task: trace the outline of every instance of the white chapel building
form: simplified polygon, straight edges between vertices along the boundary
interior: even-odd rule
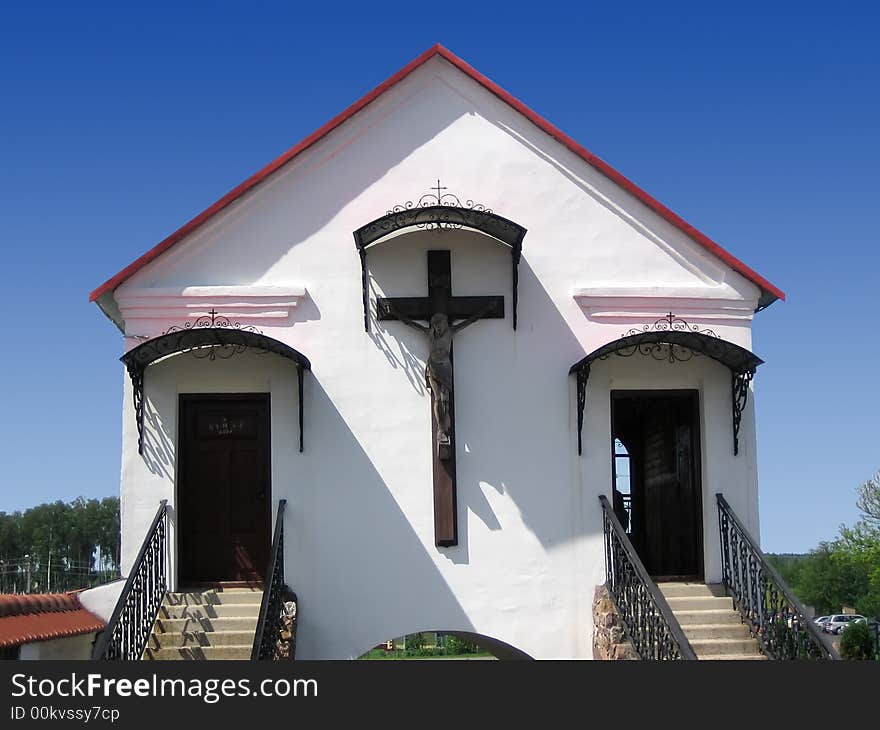
[[[255,656],[296,594],[296,659],[351,659],[392,637],[438,630],[477,639],[503,658],[593,658],[596,588],[606,584],[639,652],[701,653],[700,634],[687,631],[689,610],[734,611],[745,546],[760,553],[753,381],[761,361],[751,350],[754,315],[785,295],[763,277],[448,50],[436,45],[96,289],[90,297],[121,333],[124,391],[121,492],[123,576],[104,602],[108,626],[158,616],[155,629],[135,640],[122,629],[101,651],[157,658],[202,658]],[[659,623],[668,648],[643,650],[634,611]],[[741,610],[727,639],[742,656],[764,631],[746,625]]]

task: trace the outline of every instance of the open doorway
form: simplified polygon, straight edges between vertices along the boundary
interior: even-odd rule
[[[614,507],[648,573],[656,580],[699,580],[703,579],[702,516],[699,416],[699,395],[697,390],[659,390],[655,391],[612,391],[612,463]]]

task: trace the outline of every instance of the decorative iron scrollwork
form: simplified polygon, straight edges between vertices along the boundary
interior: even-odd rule
[[[235,355],[250,352],[254,354],[265,354],[269,352],[268,348],[255,343],[242,341],[237,343],[226,342],[222,343],[214,342],[203,345],[193,345],[186,349],[175,352],[188,353],[200,359],[205,358],[212,361],[218,358],[227,359]],[[219,315],[213,308],[207,315],[203,315],[191,321],[184,323],[183,327],[173,326],[169,327],[163,334],[185,333],[192,330],[220,328],[237,330],[262,335],[261,331],[253,325],[243,325],[238,322],[234,322],[224,315]]]
[[[95,644],[92,660],[120,660],[137,661],[141,659],[145,649],[157,615],[168,588],[167,571],[167,501],[162,500],[134,562],[106,627]]]
[[[590,371],[590,364],[586,363],[579,367],[576,371],[577,405],[578,413],[577,417],[578,441],[578,454],[581,455],[583,450],[582,441],[582,433],[585,409],[586,397],[586,389]]]
[[[484,231],[513,247],[523,230],[520,226],[496,214],[489,208],[471,199],[462,202],[458,196],[452,193],[442,193],[448,188],[440,186],[438,180],[437,193],[426,193],[415,202],[411,200],[393,206],[380,218],[367,224],[357,231],[356,236],[367,245],[390,233],[403,228],[415,227],[420,229],[437,231],[461,229],[467,227]]]
[[[353,234],[360,259],[365,331],[369,331],[369,301],[366,248],[394,231],[411,228],[441,231],[453,229],[469,228],[483,232],[511,248],[513,268],[513,328],[517,326],[518,280],[518,266],[521,258],[522,242],[526,232],[525,228],[495,213],[489,208],[470,199],[461,200],[459,196],[448,192],[438,179],[436,186],[415,201],[410,200],[393,206],[381,217],[359,228]]]
[[[739,433],[750,384],[758,367],[763,361],[748,350],[722,338],[710,329],[701,329],[670,312],[665,316],[640,328],[629,329],[618,339],[599,348],[572,366],[569,372],[578,375],[578,453],[582,453],[581,429],[585,404],[585,388],[589,370],[584,373],[584,367],[596,360],[605,360],[613,354],[620,357],[630,357],[637,354],[670,363],[685,362],[700,356],[706,356],[725,365],[732,372],[732,422],[734,455],[739,453]]]
[[[657,320],[652,324],[647,324],[640,328],[631,329],[621,335],[621,339],[633,338],[631,344],[614,351],[618,357],[629,357],[635,354],[649,356],[656,360],[673,363],[678,362],[686,362],[703,354],[699,351],[679,344],[653,340],[649,341],[638,336],[646,333],[659,332],[671,332],[696,333],[709,337],[720,339],[712,329],[701,329],[696,325],[692,325],[670,311],[667,315]],[[606,360],[612,353],[608,352],[598,357]]]
[[[763,653],[776,660],[810,659],[835,660],[839,657],[831,642],[824,639],[812,619],[765,556],[720,492],[717,496],[721,544],[723,585],[753,637],[757,638]]]
[[[171,326],[158,337],[147,340],[131,350],[120,359],[125,365],[132,384],[132,394],[138,434],[138,452],[144,454],[144,398],[145,370],[150,364],[175,354],[189,353],[198,358],[211,360],[224,359],[247,352],[255,354],[273,353],[294,361],[297,368],[299,399],[300,451],[303,451],[303,370],[310,370],[310,362],[305,356],[286,344],[265,335],[254,326],[244,326],[213,310],[182,326]]]
[[[751,382],[754,376],[754,370],[747,370],[738,372],[732,371],[732,410],[733,426],[734,454],[738,456],[739,450],[739,442],[738,437],[742,418],[742,414],[747,402]]]
[[[251,655],[251,661],[278,659],[279,634],[284,617],[284,594],[289,591],[285,583],[284,550],[284,516],[287,500],[281,498],[277,509],[274,532],[269,561],[265,577],[266,587],[263,593]]]
[[[393,215],[397,213],[406,213],[422,208],[431,208],[435,207],[454,208],[465,211],[471,210],[484,213],[491,213],[492,209],[487,207],[481,203],[477,203],[469,199],[462,203],[460,198],[453,193],[444,193],[448,188],[440,184],[439,178],[435,187],[431,188],[433,192],[424,194],[414,204],[410,199],[404,203],[396,205],[389,210],[385,215]],[[440,230],[444,228],[460,228],[466,224],[453,221],[425,221],[416,225],[421,228]]]
[[[647,572],[607,498],[603,495],[599,497],[603,512],[603,526],[605,550],[606,587],[621,617],[627,635],[641,660],[696,660],[696,655],[666,601]]]

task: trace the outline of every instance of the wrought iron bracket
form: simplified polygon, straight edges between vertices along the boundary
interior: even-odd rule
[[[743,411],[747,402],[749,389],[757,367],[764,362],[747,349],[723,339],[711,330],[693,326],[671,312],[653,323],[624,333],[620,338],[602,346],[573,365],[568,372],[577,375],[578,438],[578,454],[582,454],[582,430],[586,398],[586,388],[590,365],[597,360],[605,360],[613,354],[619,357],[630,357],[637,354],[672,363],[688,361],[695,357],[706,356],[728,367],[732,376],[732,413],[733,451],[736,456],[739,452],[739,436]]]
[[[146,341],[131,350],[120,359],[125,365],[132,384],[132,393],[138,436],[138,453],[144,455],[145,370],[148,366],[157,361],[176,354],[189,353],[198,358],[211,360],[224,359],[247,352],[258,354],[273,353],[294,361],[297,369],[298,399],[299,449],[304,450],[304,430],[303,371],[312,369],[308,358],[286,344],[265,335],[254,326],[243,326],[212,310],[209,314],[186,323],[183,327],[173,326],[157,337]]]
[[[742,418],[742,414],[747,402],[751,382],[755,374],[755,370],[747,370],[743,371],[732,371],[732,408],[733,442],[734,454],[738,456],[739,450],[739,434]]]
[[[369,246],[395,231],[410,228],[416,228],[441,232],[455,229],[468,228],[480,231],[510,247],[512,260],[512,320],[514,331],[517,326],[518,300],[518,268],[521,258],[523,240],[527,230],[521,226],[496,214],[490,209],[469,199],[463,202],[456,194],[442,191],[448,190],[437,181],[437,186],[430,188],[434,192],[423,194],[415,203],[411,200],[394,206],[382,216],[356,230],[353,234],[360,259],[362,295],[365,331],[369,332],[369,284],[366,252]]]
[[[576,370],[577,416],[578,455],[582,455],[583,451],[582,440],[582,434],[585,410],[587,382],[590,374],[590,363],[585,363]]]

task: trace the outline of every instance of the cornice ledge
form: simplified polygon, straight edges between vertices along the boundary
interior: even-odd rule
[[[572,292],[573,298],[590,318],[596,320],[640,320],[656,315],[662,315],[670,311],[707,320],[724,320],[740,322],[751,322],[758,300],[743,297],[741,293],[726,283],[714,286],[588,286],[575,288]]]
[[[282,326],[288,323],[294,311],[308,295],[305,285],[293,284],[289,285],[246,285],[128,288],[116,290],[116,299],[120,313],[126,325],[126,334],[152,332],[156,323],[178,323],[196,319],[209,313],[212,309],[238,321],[247,321],[253,324],[262,323],[267,325]]]

